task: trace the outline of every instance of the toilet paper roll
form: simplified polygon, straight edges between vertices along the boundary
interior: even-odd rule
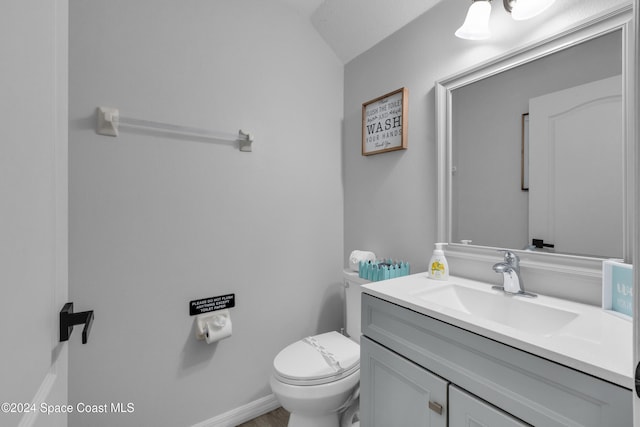
[[[359,265],[360,261],[375,261],[376,257],[374,253],[369,251],[353,250],[350,255],[349,262],[350,268],[354,271],[359,271]]]
[[[231,336],[232,334],[232,323],[230,317],[230,313],[228,309],[197,316],[197,326],[196,337],[199,339],[203,339],[208,344],[210,344]]]
[[[232,334],[232,322],[228,313],[222,313],[214,316],[206,322],[204,334],[206,343],[210,344],[231,336]]]

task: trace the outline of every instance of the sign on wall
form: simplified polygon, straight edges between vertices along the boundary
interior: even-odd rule
[[[408,89],[402,88],[362,104],[362,155],[366,156],[386,152],[406,149],[407,145]]]
[[[221,310],[235,307],[235,294],[228,294],[219,296],[190,301],[189,304],[189,311],[191,316],[208,313],[209,312]]]

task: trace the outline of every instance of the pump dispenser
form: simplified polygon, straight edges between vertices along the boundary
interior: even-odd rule
[[[447,243],[435,243],[435,249],[431,258],[429,264],[428,276],[433,279],[438,280],[448,280],[449,276],[449,267],[442,248]]]

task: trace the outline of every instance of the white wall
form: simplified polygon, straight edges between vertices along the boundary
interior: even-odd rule
[[[42,402],[53,405],[63,404],[67,397],[67,344],[59,342],[59,311],[67,300],[67,157],[68,4],[66,0],[3,1],[0,17],[0,56],[4,58],[0,83],[0,208],[0,328],[2,354],[0,368],[0,401],[21,405],[30,402],[39,409]],[[66,427],[66,414],[46,415],[17,406],[18,412],[0,412],[0,425]]]
[[[70,403],[133,402],[134,414],[71,415],[70,426],[190,426],[270,394],[268,379],[275,354],[286,345],[306,335],[337,329],[342,325],[343,197],[341,166],[341,122],[343,115],[343,66],[306,21],[284,7],[258,0],[213,1],[179,0],[117,0],[106,2],[70,1],[70,295],[78,310],[95,309],[95,321],[87,346],[74,339],[70,348]],[[245,129],[255,134],[254,152],[241,154],[234,145],[122,128],[118,139],[95,134],[95,108],[101,105],[119,108],[122,115],[229,132]],[[189,300],[235,292],[236,307],[231,309],[234,335],[214,346],[195,341]]]
[[[568,0],[555,3],[551,11],[529,21],[516,22],[503,10],[501,2],[493,2],[491,22],[493,37],[488,41],[475,42],[456,38],[453,33],[462,23],[470,2],[462,1],[444,1],[402,29],[346,65],[344,112],[345,116],[343,149],[345,184],[345,256],[353,249],[367,249],[383,255],[406,259],[411,262],[413,272],[425,271],[436,237],[436,214],[437,178],[434,82],[459,72],[476,64],[555,33],[589,17],[628,1],[616,0]],[[361,103],[403,86],[409,89],[408,150],[364,157],[360,153],[361,121]]]

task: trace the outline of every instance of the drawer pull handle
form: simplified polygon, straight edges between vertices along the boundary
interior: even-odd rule
[[[429,409],[435,412],[439,415],[442,415],[443,409],[442,405],[439,404],[435,402],[429,401]]]

